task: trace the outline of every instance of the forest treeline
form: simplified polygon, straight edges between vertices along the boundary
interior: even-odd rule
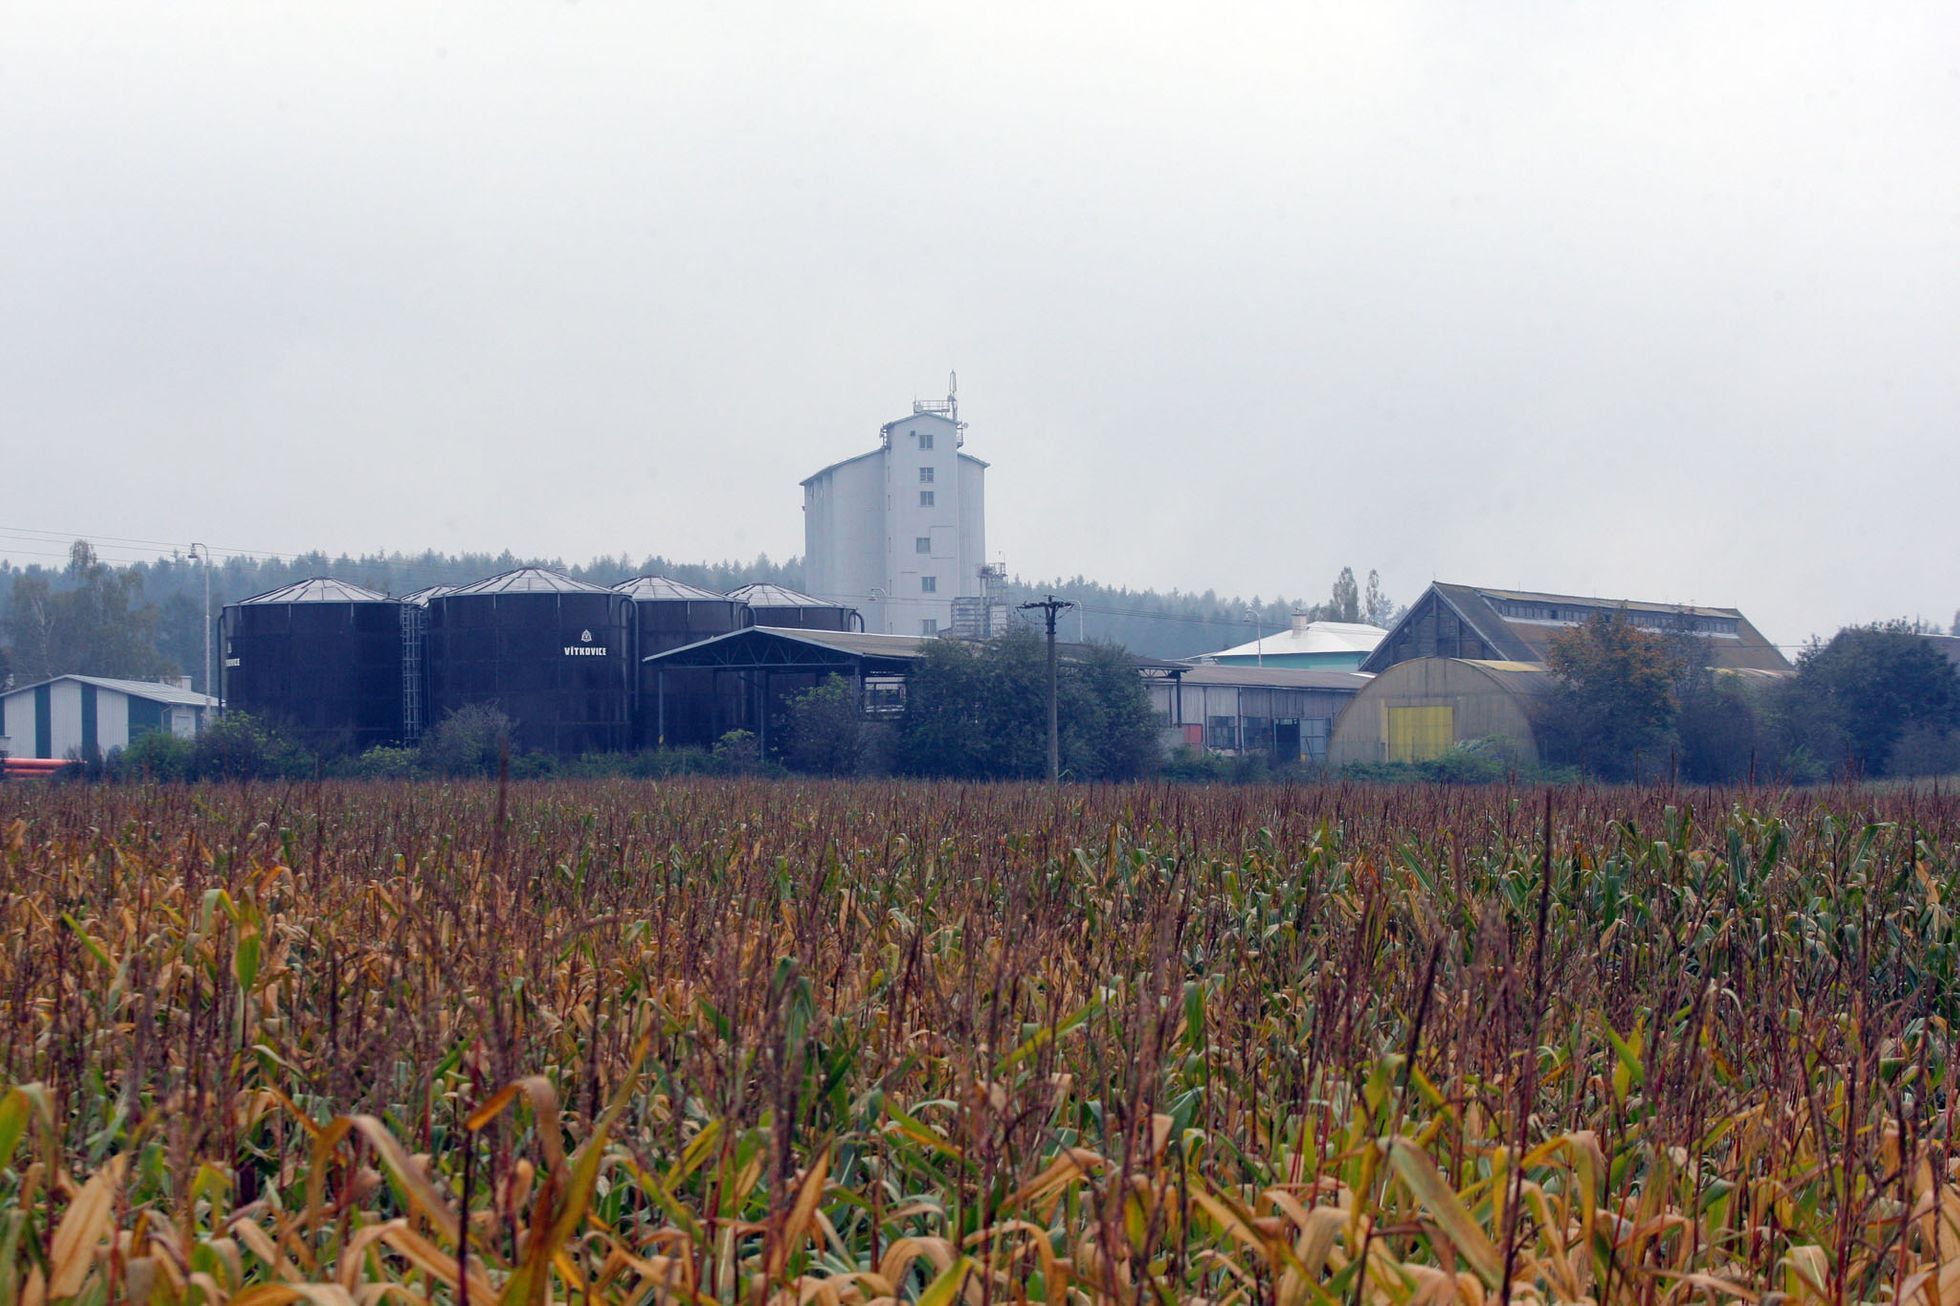
[[[184,673],[203,691],[205,573],[201,561],[178,554],[129,563],[104,562],[85,541],[76,541],[66,565],[22,567],[0,560],[0,682],[28,683],[54,674],[75,673],[141,678]],[[1053,581],[1012,578],[1003,591],[1010,604],[1054,594],[1079,605],[1063,619],[1066,637],[1116,643],[1142,655],[1179,659],[1232,646],[1281,628],[1296,610],[1327,619],[1391,621],[1398,612],[1371,571],[1365,585],[1342,567],[1324,601],[1274,595],[1266,599],[1105,586],[1081,576]],[[404,594],[433,585],[463,585],[521,566],[545,566],[602,586],[645,574],[658,574],[722,593],[753,582],[802,588],[805,576],[801,558],[684,562],[658,555],[598,557],[583,563],[505,553],[440,553],[432,550],[417,554],[391,553],[221,558],[210,567],[210,600],[213,617],[226,605],[310,577],[331,576],[384,593]]]

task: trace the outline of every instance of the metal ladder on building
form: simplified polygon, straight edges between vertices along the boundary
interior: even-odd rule
[[[405,743],[413,744],[418,741],[423,728],[422,631],[427,611],[413,604],[404,604],[401,609],[403,730]]]

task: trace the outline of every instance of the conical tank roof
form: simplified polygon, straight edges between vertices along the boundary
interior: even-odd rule
[[[389,602],[388,596],[364,587],[329,577],[315,577],[300,581],[241,600],[239,605],[308,603]]]
[[[733,590],[727,597],[753,607],[774,608],[839,608],[844,606],[777,585],[764,583],[755,583]]]
[[[613,585],[613,589],[639,602],[689,601],[727,602],[727,596],[668,577],[645,575]]]
[[[453,586],[438,584],[424,587],[401,596],[401,602],[420,607],[426,607],[432,599],[455,592]]]
[[[487,595],[532,594],[613,593],[606,588],[577,580],[563,573],[543,568],[530,567],[517,569],[458,588],[445,597],[465,597]]]

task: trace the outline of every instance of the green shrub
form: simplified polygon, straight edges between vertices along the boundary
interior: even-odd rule
[[[421,755],[417,749],[382,745],[371,748],[352,758],[342,761],[335,769],[335,774],[344,778],[387,780],[416,778],[424,774]]]
[[[759,739],[755,733],[745,730],[734,730],[724,734],[714,743],[712,755],[723,768],[737,772],[750,771],[760,767],[762,757]]]
[[[302,779],[315,775],[319,764],[311,753],[247,713],[233,711],[207,721],[194,746],[194,775],[203,780]]]
[[[150,730],[137,735],[126,748],[112,751],[107,761],[110,778],[159,782],[184,781],[192,777],[196,763],[196,744],[194,740],[180,737],[166,730]]]
[[[486,704],[469,704],[450,712],[425,735],[420,747],[423,765],[434,774],[455,777],[495,775],[504,757],[511,756],[515,775],[517,758],[514,743],[514,722],[502,709]]]

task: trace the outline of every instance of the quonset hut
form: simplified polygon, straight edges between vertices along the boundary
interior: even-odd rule
[[[1535,715],[1554,682],[1546,667],[1537,663],[1427,657],[1398,662],[1366,684],[1340,715],[1332,733],[1327,760],[1332,766],[1382,762],[1416,763],[1439,757],[1457,745],[1479,740],[1503,740],[1519,759],[1535,758],[1539,752]]]
[[[280,727],[314,750],[359,750],[403,740],[405,695],[404,648],[413,638],[405,634],[402,603],[362,586],[318,576],[246,599],[223,609],[223,688],[226,710],[248,712]]]
[[[569,755],[623,749],[629,740],[631,699],[635,678],[632,655],[633,603],[626,595],[541,568],[522,568],[435,596],[429,601],[428,658],[431,727],[453,712],[471,705],[495,706],[511,718],[518,748]]]
[[[711,672],[678,670],[663,677],[643,659],[725,634],[747,625],[748,615],[743,604],[727,596],[665,577],[640,576],[612,587],[632,600],[637,684],[633,732],[635,747],[712,743],[716,709],[713,696],[719,691],[733,696],[738,690],[718,691]]]
[[[750,614],[746,624],[774,628],[841,631],[864,630],[864,623],[857,609],[834,603],[774,584],[754,583],[734,590],[727,597],[745,606]]]

